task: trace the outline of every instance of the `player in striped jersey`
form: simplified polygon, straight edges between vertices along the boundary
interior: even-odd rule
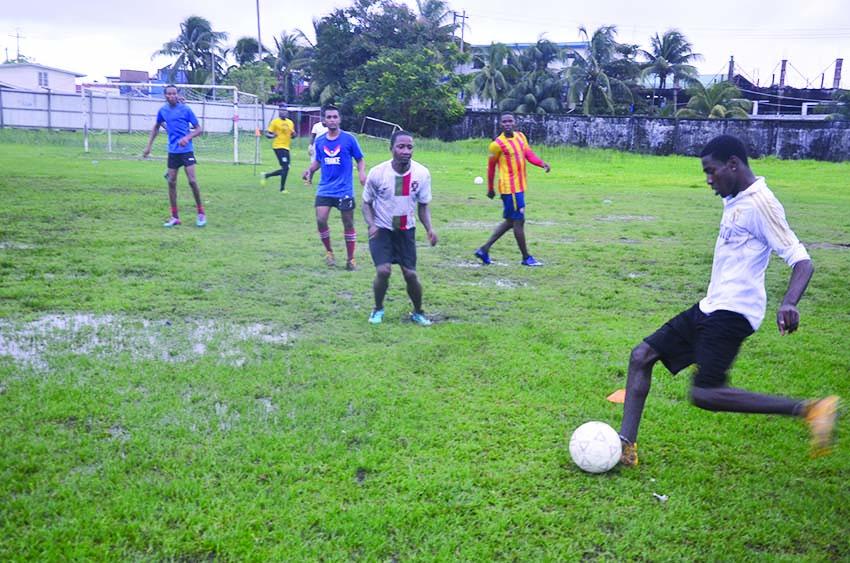
[[[543,264],[530,255],[527,248],[524,226],[525,218],[525,208],[524,195],[527,185],[526,162],[542,168],[548,173],[551,167],[535,155],[523,133],[514,130],[515,118],[511,112],[504,112],[500,117],[500,126],[503,132],[489,145],[488,172],[487,180],[488,186],[487,198],[495,198],[494,183],[497,167],[499,172],[498,177],[498,191],[503,203],[503,222],[499,224],[484,245],[482,245],[474,254],[486,265],[491,263],[489,253],[490,247],[504,234],[513,228],[515,238],[522,255],[522,266],[542,266]]]
[[[629,467],[637,464],[637,434],[655,363],[660,360],[669,371],[676,373],[691,365],[696,365],[691,386],[691,400],[696,407],[712,411],[786,415],[806,418],[812,434],[811,455],[829,453],[838,398],[833,396],[817,400],[805,400],[758,393],[728,386],[728,372],[744,340],[756,331],[764,319],[766,308],[765,272],[773,251],[792,268],[788,289],[778,310],[776,321],[780,335],[794,333],[799,327],[798,304],[814,271],[810,256],[786,221],[784,209],[762,177],[756,177],[749,166],[746,148],[741,140],[727,134],[711,139],[701,153],[702,165],[708,185],[722,198],[724,207],[715,248],[711,277],[706,296],[698,303],[673,318],[632,350],[629,363],[623,418],[620,433],[624,448],[621,462]]]
[[[368,226],[369,247],[376,269],[376,276],[373,283],[375,306],[368,320],[373,324],[381,323],[384,315],[384,299],[387,291],[393,263],[399,264],[413,307],[410,321],[423,326],[432,324],[422,309],[422,286],[416,270],[417,259],[415,241],[416,214],[426,231],[428,240],[432,246],[437,245],[438,237],[432,226],[429,204],[431,200],[431,178],[429,170],[424,166],[412,160],[414,146],[413,137],[405,131],[397,131],[391,136],[390,147],[392,159],[376,166],[370,170],[364,186],[362,212]]]

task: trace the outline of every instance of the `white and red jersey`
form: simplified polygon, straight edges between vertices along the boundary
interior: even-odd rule
[[[404,230],[414,228],[418,204],[428,204],[431,200],[431,177],[428,168],[411,159],[409,171],[401,175],[392,168],[392,161],[386,161],[375,166],[369,171],[363,191],[363,202],[371,205],[374,211],[376,227],[392,230]]]
[[[792,267],[799,261],[810,259],[808,252],[787,223],[784,208],[767,185],[763,177],[758,177],[751,186],[735,195],[724,198],[724,208],[715,249],[710,283],[705,297],[698,303],[702,312],[708,314],[717,310],[727,310],[739,313],[749,321],[754,330],[758,329],[765,316],[766,306],[765,273],[772,251]]]

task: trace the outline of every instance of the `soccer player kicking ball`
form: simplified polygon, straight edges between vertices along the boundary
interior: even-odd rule
[[[198,213],[196,225],[201,228],[207,224],[195,172],[196,161],[194,156],[192,139],[201,134],[202,129],[197,118],[187,104],[181,103],[177,88],[173,84],[165,87],[166,104],[160,108],[147,145],[143,152],[143,157],[147,158],[151,151],[153,143],[158,134],[161,125],[165,122],[168,138],[168,156],[167,175],[171,213],[171,218],[162,226],[173,227],[182,224],[178,213],[176,183],[178,169],[183,166],[196,203]]]
[[[724,207],[715,248],[711,277],[706,296],[696,304],[671,319],[632,350],[629,362],[623,417],[620,433],[623,449],[621,464],[628,466],[638,465],[637,442],[638,428],[650,386],[653,366],[659,360],[674,374],[693,364],[697,365],[690,392],[693,405],[709,411],[786,415],[805,418],[811,429],[811,453],[813,457],[829,453],[838,400],[836,395],[812,401],[757,393],[728,386],[728,372],[744,340],[758,329],[766,313],[765,272],[773,251],[792,268],[789,285],[777,314],[777,324],[780,335],[790,334],[798,330],[800,317],[796,305],[803,296],[813,272],[812,262],[805,248],[788,225],[783,208],[762,177],[757,177],[750,169],[745,145],[737,137],[722,135],[711,140],[701,152],[702,167],[708,184],[723,200]]]

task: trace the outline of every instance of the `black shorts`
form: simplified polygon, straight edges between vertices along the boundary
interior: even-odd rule
[[[187,152],[185,153],[168,153],[168,163],[167,165],[168,169],[178,169],[182,166],[188,167],[197,164],[193,152]]]
[[[288,168],[289,162],[290,153],[289,149],[279,148],[272,149],[273,150],[279,162],[280,168]]]
[[[735,359],[744,340],[755,332],[744,316],[738,313],[724,310],[715,311],[708,315],[704,314],[697,304],[671,319],[644,341],[660,354],[660,359],[667,369],[674,374],[693,364],[697,366],[692,382],[695,387],[712,388],[726,385],[728,380],[728,371]]]
[[[315,207],[332,207],[337,209],[340,211],[349,211],[355,209],[355,202],[354,198],[348,197],[341,198],[322,196],[316,196],[315,201]]]
[[[415,270],[417,259],[415,241],[415,228],[400,230],[391,230],[380,228],[374,237],[369,239],[369,247],[373,262],[377,266],[384,264],[398,264],[410,270]]]

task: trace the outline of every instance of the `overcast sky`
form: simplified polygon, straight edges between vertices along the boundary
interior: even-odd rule
[[[725,74],[733,55],[739,72],[765,87],[778,78],[782,59],[788,60],[786,85],[801,87],[832,87],[837,58],[845,59],[840,87],[850,89],[850,0],[776,0],[772,2],[740,0],[717,0],[673,9],[668,2],[641,2],[610,0],[556,4],[555,0],[448,0],[452,10],[467,16],[463,39],[473,44],[532,42],[543,36],[555,42],[578,42],[580,25],[591,31],[602,25],[617,25],[619,40],[648,49],[651,36],[675,28],[684,33],[704,59],[696,64],[701,74]],[[27,2],[4,2],[0,19],[0,57],[14,58],[18,52],[44,65],[86,74],[82,82],[104,81],[105,76],[117,76],[121,69],[153,71],[170,63],[173,59],[151,56],[163,43],[178,36],[180,21],[197,14],[210,20],[215,30],[228,32],[230,46],[241,36],[257,36],[257,0],[211,0],[190,2],[185,0],[144,0],[134,3],[94,0],[70,3],[65,0],[38,0],[34,5]],[[264,45],[274,45],[273,37],[298,28],[312,36],[312,23],[338,7],[349,7],[354,0],[259,1],[260,33]],[[417,0],[402,0],[415,10]]]

